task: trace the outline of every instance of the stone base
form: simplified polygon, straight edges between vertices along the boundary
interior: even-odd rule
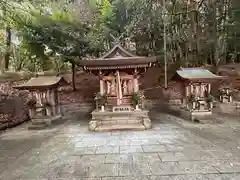
[[[171,109],[173,111],[178,114],[179,114],[180,117],[184,119],[191,120],[191,121],[203,124],[218,124],[223,122],[217,119],[212,115],[212,111],[203,110],[201,111],[193,111],[191,112],[187,110],[176,106],[172,106]]]
[[[52,117],[42,116],[36,117],[31,119],[31,122],[29,126],[28,127],[29,130],[41,130],[46,128],[50,126],[51,126],[51,124],[55,121],[56,121],[62,118],[62,116],[60,115]]]
[[[138,131],[137,130],[141,131],[146,129],[145,126],[144,126],[140,124],[128,124],[130,125],[126,124],[128,125],[101,125],[94,129],[96,130],[93,131],[100,132],[116,131],[127,130],[134,130]]]
[[[47,124],[43,123],[41,124],[32,124],[28,126],[28,129],[31,130],[42,130],[47,128],[49,126]]]
[[[220,111],[221,113],[226,114],[236,115],[240,115],[240,103],[220,103],[219,105]]]
[[[144,110],[137,110],[139,111],[121,112],[115,112],[107,111],[103,112],[99,111],[93,111],[92,114],[92,119],[89,124],[89,130],[92,131],[104,131],[125,130],[141,130],[150,129],[151,127],[151,120],[150,120],[148,115],[148,111]]]

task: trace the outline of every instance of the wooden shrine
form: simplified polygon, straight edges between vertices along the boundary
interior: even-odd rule
[[[89,129],[93,131],[120,130],[118,129],[147,129],[151,127],[151,122],[148,116],[148,111],[144,109],[144,97],[139,89],[139,85],[138,81],[140,76],[145,72],[147,68],[152,66],[156,61],[156,57],[142,57],[134,55],[126,50],[119,44],[117,44],[107,53],[99,59],[87,60],[82,60],[81,64],[84,68],[84,70],[99,77],[100,87],[100,92],[96,94],[95,101],[96,99],[96,109],[92,113],[92,119],[89,124]]]
[[[211,94],[211,83],[215,81],[223,78],[222,76],[218,76],[214,74],[206,69],[199,67],[201,68],[182,68],[176,72],[176,73],[173,77],[173,79],[181,84],[181,95],[182,107],[186,109],[190,112],[192,116],[205,115],[209,115],[212,113],[213,103],[213,97]]]
[[[19,90],[29,90],[31,94],[31,96],[28,102],[30,118],[31,118],[31,124],[28,129],[43,129],[49,125],[50,125],[53,120],[59,119],[62,115],[58,97],[58,88],[59,86],[67,84],[63,77],[57,76],[37,76],[39,77],[34,77],[29,80],[25,83],[21,85],[13,87]]]
[[[233,103],[233,93],[231,88],[226,86],[225,87],[221,87],[219,90],[220,94],[219,100],[221,101],[219,102],[226,103]]]

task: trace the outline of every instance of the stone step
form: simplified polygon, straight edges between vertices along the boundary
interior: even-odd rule
[[[43,125],[48,124],[46,122],[42,121],[32,121],[31,123],[34,125]]]
[[[44,124],[32,124],[28,126],[28,129],[31,130],[41,130],[45,129],[48,125],[46,123]]]
[[[94,107],[92,106],[86,106],[82,107],[74,107],[64,108],[60,108],[64,111],[68,111],[77,110],[81,110],[84,109],[82,110],[87,109],[95,108],[95,105]]]
[[[120,125],[135,124],[142,124],[142,121],[140,120],[135,119],[129,120],[131,119],[124,119],[112,120],[106,119],[108,120],[104,120],[100,121],[102,125]]]
[[[100,132],[116,131],[123,130],[132,130],[137,131],[137,130],[141,131],[146,129],[145,128],[142,124],[129,124],[125,125],[101,125],[95,129],[95,131]]]
[[[224,122],[225,121],[221,120],[218,118],[212,115],[207,115],[203,116],[193,116],[193,120],[201,124],[220,124]]]
[[[124,120],[137,120],[136,117],[132,116],[133,117],[129,116],[125,116],[123,115],[121,116],[117,116],[107,117],[104,119],[102,120],[107,120],[112,121],[110,120],[116,121],[118,121],[121,120],[119,121]]]
[[[85,110],[75,110],[63,111],[63,113],[68,114],[77,114],[75,113],[79,114],[84,113],[89,113],[92,111],[88,109]]]
[[[51,117],[47,116],[37,115],[32,118],[34,121],[42,121],[46,119],[49,119]]]
[[[87,109],[95,107],[96,106],[83,105],[81,106],[73,106],[65,107],[61,107],[62,110],[74,110],[83,109]]]

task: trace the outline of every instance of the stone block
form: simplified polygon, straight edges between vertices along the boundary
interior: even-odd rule
[[[97,121],[90,121],[89,124],[89,130],[91,131],[95,131],[96,127],[97,129],[98,123]]]
[[[104,132],[116,131],[123,130],[132,130],[139,131],[137,130],[141,131],[146,129],[145,128],[143,125],[139,124],[127,124],[121,125],[115,124],[117,125],[105,125],[99,126],[95,128],[95,131]]]
[[[119,153],[119,146],[99,146],[96,151],[96,154],[115,154]]]
[[[151,171],[150,167],[146,164],[145,163],[141,164],[129,163],[122,163],[124,164],[120,164],[119,171],[119,176],[135,176],[133,177],[140,176],[147,176],[152,174]]]
[[[45,123],[41,124],[32,124],[28,126],[28,129],[31,130],[42,130],[46,128],[47,128],[48,125]]]
[[[151,129],[152,126],[151,121],[150,119],[146,118],[144,118],[143,121],[143,125],[144,125],[146,129]]]
[[[150,129],[151,127],[151,121],[148,116],[148,111],[143,111],[118,112],[114,112],[108,111],[103,112],[95,111],[92,112],[92,122],[97,121],[95,122],[99,122],[99,126],[101,123],[101,127],[99,127],[93,123],[90,122],[92,128],[88,128],[91,130],[92,129],[99,131],[121,130],[125,129],[126,130],[139,130]],[[142,121],[145,117],[147,119],[144,126]]]
[[[151,153],[156,152],[154,153],[159,152],[168,152],[168,150],[165,145],[143,145],[142,148],[143,146],[143,151],[149,153]]]

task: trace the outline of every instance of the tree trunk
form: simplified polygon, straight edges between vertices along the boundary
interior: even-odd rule
[[[77,90],[76,85],[76,67],[75,63],[71,62],[72,66],[72,83],[73,91],[76,91]]]
[[[204,63],[202,57],[200,57],[200,51],[201,53],[200,46],[200,34],[199,19],[199,11],[194,12],[196,13],[196,57],[199,65],[199,63]]]
[[[11,44],[11,31],[10,27],[6,27],[6,50],[4,60],[4,69],[7,71],[9,68],[10,52]]]

